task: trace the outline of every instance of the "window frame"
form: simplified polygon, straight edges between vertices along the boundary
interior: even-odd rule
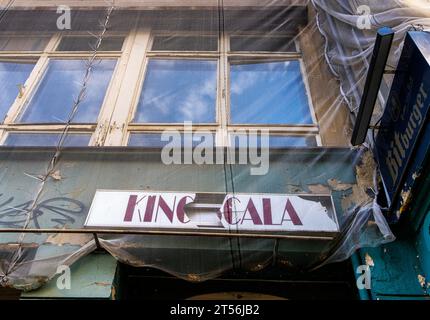
[[[227,55],[228,74],[227,97],[227,107],[228,127],[233,130],[242,129],[246,129],[261,130],[269,128],[273,133],[296,134],[296,135],[302,133],[309,134],[313,133],[319,135],[318,123],[315,111],[311,97],[310,87],[307,78],[302,54],[300,50],[299,43],[296,39],[294,40],[296,49],[296,52],[287,52],[273,53],[257,51],[230,51],[230,37],[233,36],[243,35],[250,36],[257,36],[260,34],[252,33],[243,34],[242,33],[236,34],[226,35],[228,48]],[[279,61],[299,61],[302,78],[305,88],[308,103],[309,111],[312,120],[312,124],[233,124],[231,121],[231,94],[230,90],[231,86],[231,78],[230,74],[231,58],[240,59],[244,59],[244,61],[252,61],[252,59],[264,62],[272,60]],[[320,143],[317,138],[318,146]]]
[[[200,131],[209,131],[215,134],[216,146],[230,146],[230,136],[233,131],[242,130],[257,130],[261,132],[269,128],[271,133],[278,135],[293,136],[314,136],[318,147],[322,145],[317,118],[313,104],[310,89],[298,40],[294,38],[296,52],[230,51],[230,36],[265,36],[265,34],[256,32],[224,34],[220,35],[214,32],[204,32],[180,31],[176,32],[168,31],[158,31],[144,30],[148,35],[148,39],[141,71],[131,108],[126,119],[124,136],[121,140],[121,145],[126,146],[132,133],[146,133],[163,132],[163,130],[175,130],[182,132],[184,128],[184,123],[133,123],[132,121],[137,109],[144,84],[149,59],[178,59],[209,60],[218,59],[217,76],[217,83],[216,122],[212,124],[205,124],[193,123],[193,130]],[[232,59],[257,59],[263,61],[275,60],[280,61],[286,61],[290,60],[299,61],[302,78],[305,88],[312,124],[291,124],[286,125],[270,124],[231,124],[230,93],[230,61]],[[218,51],[183,51],[151,50],[154,38],[158,36],[196,36],[216,36],[218,40]],[[278,36],[283,37],[292,35],[283,33]],[[227,80],[223,81],[224,76],[223,71]]]
[[[165,130],[176,130],[183,133],[185,123],[132,123],[133,118],[138,106],[146,75],[149,59],[172,59],[217,60],[217,80],[215,114],[216,118],[214,123],[193,123],[193,131],[212,132],[215,136],[216,146],[230,146],[231,133],[243,130],[257,130],[261,132],[269,128],[271,133],[278,136],[314,136],[318,147],[322,145],[319,127],[311,96],[307,75],[298,39],[289,33],[279,33],[280,37],[290,36],[294,38],[296,52],[230,51],[230,36],[266,36],[261,32],[237,32],[221,35],[216,32],[186,31],[157,31],[146,28],[136,28],[123,32],[108,32],[106,36],[124,36],[122,51],[113,51],[97,52],[97,58],[116,59],[117,62],[104,97],[96,124],[71,124],[67,129],[71,132],[92,134],[89,146],[127,146],[131,133],[161,133]],[[301,73],[307,96],[309,109],[313,124],[297,125],[232,124],[230,120],[230,59],[258,59],[262,61],[273,59],[278,61],[296,60],[300,62]],[[0,59],[6,57],[19,59],[33,58],[37,61],[25,85],[24,94],[16,99],[10,108],[3,124],[0,124],[0,145],[4,144],[8,132],[23,133],[47,133],[62,132],[65,128],[65,124],[46,124],[14,123],[33,94],[43,78],[50,59],[77,59],[91,56],[91,51],[56,51],[63,36],[88,36],[88,32],[63,31],[50,34],[50,38],[44,50],[35,52],[28,51],[18,52],[0,51]],[[170,51],[164,50],[152,51],[151,48],[154,38],[158,36],[214,36],[218,40],[218,51]]]

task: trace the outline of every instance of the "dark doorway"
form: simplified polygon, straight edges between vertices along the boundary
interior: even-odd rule
[[[352,300],[358,298],[357,291],[350,261],[326,266],[312,273],[301,273],[289,274],[282,267],[270,267],[260,272],[231,272],[215,279],[197,283],[189,282],[152,268],[136,268],[120,263],[118,290],[118,299],[165,300],[200,299],[214,299],[218,300],[229,299],[247,300],[260,299],[320,300],[335,299],[343,299]]]

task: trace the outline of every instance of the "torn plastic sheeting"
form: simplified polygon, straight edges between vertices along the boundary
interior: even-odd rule
[[[374,35],[373,31],[356,30],[352,1],[335,3],[312,1],[319,13],[318,21],[311,3],[306,1],[231,1],[224,0],[198,6],[193,2],[163,1],[163,6],[157,3],[126,7],[123,1],[114,1],[114,8],[87,1],[84,9],[76,9],[71,1],[73,31],[95,38],[85,55],[91,61],[82,65],[82,73],[73,81],[56,81],[56,89],[64,94],[59,101],[44,104],[48,106],[69,99],[71,111],[58,124],[49,117],[50,129],[63,137],[51,149],[27,150],[18,147],[0,150],[0,175],[5,183],[0,184],[0,228],[59,228],[59,234],[0,234],[0,269],[3,284],[26,290],[36,288],[53,277],[59,265],[72,263],[96,248],[90,236],[60,234],[62,228],[82,229],[96,189],[178,191],[236,193],[321,194],[332,196],[340,229],[339,236],[333,241],[266,240],[246,239],[100,235],[100,244],[118,260],[136,266],[152,266],[191,281],[202,281],[216,277],[229,270],[259,271],[269,264],[279,263],[292,272],[346,259],[358,248],[365,245],[378,245],[394,239],[370,190],[374,190],[373,172],[375,168],[371,153],[349,148],[349,135],[351,131],[350,111],[344,102],[336,80],[329,72],[330,66],[339,72],[343,93],[357,95],[360,87],[350,86],[351,79],[361,79],[365,73]],[[205,122],[205,128],[215,134],[221,130],[225,136],[237,126],[247,130],[250,125],[273,129],[273,143],[291,141],[277,150],[271,149],[269,170],[265,176],[250,175],[251,164],[163,164],[159,153],[141,149],[67,150],[68,138],[81,131],[93,136],[90,143],[101,147],[124,146],[134,134],[165,129],[162,125],[189,119]],[[70,33],[58,31],[56,23],[59,16],[49,1],[37,1],[37,9],[31,2],[22,0],[7,8],[0,21],[1,30],[8,31],[0,36],[0,48],[29,45],[8,37],[33,30],[49,38],[50,50],[33,54],[39,62],[22,97],[29,105],[18,99],[13,106],[21,112],[9,117],[0,131],[0,141],[8,141],[12,132],[23,130],[18,118],[37,104],[33,97],[39,86],[34,73],[50,77],[47,66],[58,55],[77,60],[79,55],[72,51],[52,52]],[[96,97],[91,81],[101,67],[90,59],[97,56],[118,60],[100,110],[91,109]],[[87,126],[73,121],[85,111],[88,107],[100,122]],[[397,11],[397,4],[387,0],[372,4],[364,2],[381,15],[384,8]],[[115,45],[111,35],[124,38],[121,50],[108,52],[102,45]],[[388,14],[384,18],[403,31],[409,23]],[[1,48],[0,62],[21,58]],[[338,33],[326,28],[325,15],[336,21]],[[130,120],[131,114],[144,122],[150,117],[157,126]],[[193,70],[193,82],[176,73]],[[45,132],[46,127],[31,122],[35,132]],[[350,43],[351,33],[344,33],[349,27],[360,41]],[[78,40],[69,38],[71,48],[82,48]],[[72,82],[78,87],[76,91],[63,90]],[[320,30],[327,39],[326,53]],[[147,110],[158,110],[157,114],[147,114]],[[348,47],[346,51],[339,51],[342,44]],[[233,226],[228,232],[238,232]]]
[[[395,70],[402,50],[402,45],[406,32],[414,28],[430,30],[430,7],[426,1],[372,1],[368,0],[354,1],[335,1],[311,0],[318,13],[317,18],[317,26],[326,39],[325,56],[333,72],[341,81],[341,92],[353,112],[357,112],[372,52],[376,31],[383,26],[391,27],[395,32],[395,37],[391,55],[388,62],[388,67]],[[387,99],[389,90],[382,90],[383,97]],[[387,75],[388,89],[391,84]],[[379,111],[380,114],[384,106],[382,104]]]
[[[37,289],[42,286],[58,274],[58,267],[70,266],[75,262],[81,258],[95,250],[96,246],[93,240],[82,246],[65,246],[57,247],[41,244],[36,249],[22,248],[23,252],[20,261],[16,262],[12,267],[6,263],[1,265],[0,278],[2,286],[15,288],[19,290],[30,291]],[[2,270],[7,270],[10,272],[6,273]]]

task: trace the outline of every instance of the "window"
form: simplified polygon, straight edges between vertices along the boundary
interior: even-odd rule
[[[58,33],[48,36],[28,36],[20,35],[8,36],[0,35],[0,87],[4,93],[0,98],[0,119],[4,120],[0,130],[0,136],[4,146],[57,146],[67,125],[68,129],[67,136],[61,140],[63,146],[87,146],[93,144],[93,135],[95,135],[106,100],[106,95],[113,78],[117,63],[122,54],[122,49],[125,39],[125,35],[105,35],[98,50],[100,52],[90,65],[90,61],[97,39],[87,34]],[[20,99],[16,100],[17,95]]]
[[[135,116],[134,122],[151,123],[182,123],[185,121],[191,121],[194,123],[214,123],[216,120],[216,99],[217,61],[171,59],[167,60],[151,59],[148,63],[145,80]]]
[[[245,51],[264,52],[297,52],[296,44],[293,37],[281,36],[274,37],[266,36],[251,36],[241,35],[237,36],[234,35],[230,37],[230,45],[231,51],[240,51],[247,52]]]
[[[274,135],[270,135],[268,141],[269,139],[269,147],[272,149],[292,147],[317,147],[317,141],[315,136],[302,136]],[[239,133],[230,135],[231,141],[230,146],[240,148],[243,146],[247,147],[247,146],[260,148],[262,139],[261,135],[256,135],[252,138],[255,141],[250,142],[250,137]]]
[[[45,75],[33,96],[19,119],[20,123],[66,123],[68,120],[76,100],[82,88],[82,79],[84,78],[86,70],[86,60],[62,60],[54,59],[49,61]],[[72,122],[77,123],[93,123],[97,122],[97,118],[111,77],[115,66],[116,60],[102,60],[97,62],[88,83],[85,96],[76,113],[73,117]]]
[[[61,138],[61,133],[54,133],[56,134],[48,133],[10,133],[5,141],[4,145],[9,146],[30,146],[41,147],[50,146],[52,147],[57,146]],[[64,138],[62,145],[67,147],[72,146],[88,146],[91,136],[90,134],[84,134],[68,133]]]
[[[24,87],[24,85],[32,70],[34,68],[35,62],[30,60],[2,61],[0,59],[0,93],[1,91],[0,100],[0,123],[2,123],[9,109],[13,103],[16,98],[20,93]]]
[[[215,36],[185,36],[165,35],[163,36],[154,36],[152,46],[152,51],[218,51],[218,38]]]
[[[174,134],[164,139],[160,133],[132,133],[129,138],[128,145],[133,146],[159,148],[163,147],[168,144],[175,147],[180,148],[185,145],[184,135],[182,134],[175,139]],[[206,136],[212,138],[212,142],[214,141],[215,137],[209,133],[204,133],[201,135],[197,134],[193,134],[191,138],[192,140],[190,144],[194,147],[203,143],[208,142],[208,147],[214,145],[209,143],[211,141],[206,141]]]
[[[290,34],[273,33],[269,35],[228,33],[220,35],[216,32],[173,31],[135,29],[125,32],[107,32],[102,39],[92,67],[88,70],[88,64],[98,40],[87,33],[63,32],[47,35],[0,34],[0,87],[3,93],[0,97],[0,143],[9,146],[56,146],[66,127],[69,133],[64,142],[64,146],[81,146],[88,145],[161,147],[170,142],[161,140],[162,132],[175,129],[184,140],[185,124],[191,121],[193,130],[210,134],[218,146],[232,146],[239,132],[270,130],[270,144],[272,148],[297,147],[313,147],[320,144],[319,131],[309,94],[299,46]],[[196,136],[193,146],[204,142]],[[77,99],[80,104],[75,108]]]
[[[59,51],[92,51],[96,47],[98,39],[92,36],[63,36],[56,50]],[[110,37],[106,37],[101,41],[99,49],[101,51],[121,51],[124,41],[124,37],[118,36],[115,37],[111,36]]]
[[[230,93],[231,122],[234,124],[273,124],[278,125],[287,124],[312,124],[311,111],[309,107],[308,99],[300,68],[300,62],[296,60],[294,61],[266,62],[241,62],[239,63],[232,61],[230,69],[231,80]]]
[[[232,137],[238,130],[249,129],[257,130],[270,129],[271,133],[270,144],[275,147],[311,147],[318,144],[318,126],[316,125],[305,79],[302,70],[301,55],[293,36],[228,35],[190,34],[152,34],[149,41],[150,49],[143,60],[145,68],[138,100],[128,127],[129,138],[125,141],[130,145],[163,145],[164,142],[155,143],[155,139],[161,139],[161,132],[172,127],[181,131],[180,125],[190,121],[195,129],[206,129],[218,136],[217,145],[232,145]],[[160,131],[157,137],[154,129]]]
[[[0,36],[0,51],[43,51],[47,45],[49,40],[50,40],[50,36],[46,36],[30,35],[6,35]]]

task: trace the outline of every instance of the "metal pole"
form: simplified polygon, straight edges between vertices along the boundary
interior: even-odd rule
[[[0,234],[5,233],[33,233],[37,234],[46,233],[73,234],[102,234],[125,235],[137,235],[172,236],[192,236],[199,237],[204,236],[208,237],[229,238],[244,238],[267,239],[285,239],[308,240],[325,240],[327,241],[335,239],[333,233],[320,233],[317,235],[279,234],[263,234],[241,233],[202,232],[184,231],[148,230],[130,230],[108,229],[29,229],[9,228],[7,229],[0,229]]]

